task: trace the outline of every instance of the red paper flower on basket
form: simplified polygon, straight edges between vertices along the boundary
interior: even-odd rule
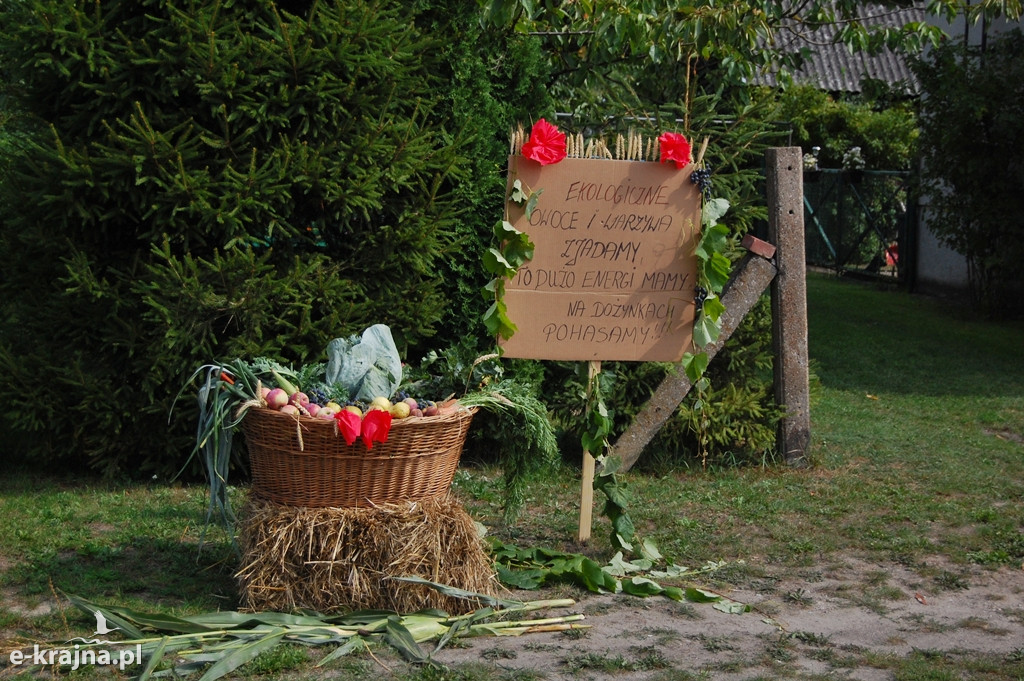
[[[360,435],[362,423],[360,414],[347,409],[341,409],[334,415],[340,432],[342,436],[348,445],[352,445]]]
[[[541,117],[533,126],[529,138],[522,146],[522,155],[544,165],[557,163],[566,157],[566,136],[554,126]]]
[[[368,449],[372,449],[373,442],[386,442],[391,425],[392,420],[392,416],[390,412],[379,409],[372,409],[363,416],[361,437]]]
[[[678,170],[692,162],[692,151],[690,143],[683,135],[679,133],[665,132],[660,135],[658,139],[660,147],[660,161],[663,163],[667,161],[674,161]]]

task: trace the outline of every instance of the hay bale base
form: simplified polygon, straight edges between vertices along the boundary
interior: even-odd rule
[[[241,568],[236,574],[240,589],[240,607],[245,610],[289,612],[303,607],[327,614],[368,608],[408,613],[425,608],[438,608],[453,614],[464,614],[481,606],[478,602],[446,596],[426,586],[399,581],[392,578],[412,576],[477,593],[495,596],[500,589],[490,559],[471,517],[454,497],[447,495],[430,500],[365,508],[312,508],[287,506],[250,496],[239,517],[239,538],[242,554]]]

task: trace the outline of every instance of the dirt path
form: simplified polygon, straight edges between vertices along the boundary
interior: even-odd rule
[[[989,654],[1012,660],[1024,659],[1024,568],[989,570],[977,567],[928,568],[929,578],[898,564],[871,564],[847,557],[829,567],[809,569],[798,575],[776,575],[724,594],[753,608],[743,615],[722,613],[708,604],[677,603],[663,598],[639,599],[631,596],[581,595],[571,612],[582,612],[591,628],[577,632],[532,634],[514,638],[475,638],[464,647],[440,651],[437,659],[444,663],[482,661],[513,669],[534,670],[548,680],[592,678],[636,679],[669,678],[726,681],[778,678],[836,678],[870,681],[893,679],[886,660],[916,653],[962,656]],[[534,599],[537,593],[522,594],[523,599]]]

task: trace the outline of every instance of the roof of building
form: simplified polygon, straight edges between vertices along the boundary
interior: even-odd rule
[[[864,78],[882,81],[893,87],[901,87],[908,93],[918,92],[917,81],[904,54],[885,49],[876,54],[869,54],[865,51],[853,52],[846,45],[837,42],[840,26],[834,23],[810,30],[802,30],[795,24],[788,24],[777,33],[777,47],[783,51],[794,52],[807,47],[812,53],[801,67],[791,72],[794,82],[814,86],[825,91],[854,93],[861,92]],[[861,23],[868,27],[898,27],[925,20],[925,9],[919,2],[911,7],[894,8],[865,2]],[[765,85],[777,85],[776,73],[758,76],[755,83]]]

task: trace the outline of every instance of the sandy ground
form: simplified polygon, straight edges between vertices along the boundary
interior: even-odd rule
[[[1024,660],[1024,566],[993,568],[944,565],[940,561],[912,569],[897,563],[874,563],[843,556],[823,565],[790,571],[766,569],[742,588],[719,590],[724,595],[751,608],[741,615],[721,612],[708,603],[676,602],[663,597],[642,598],[626,595],[597,595],[562,586],[539,592],[513,592],[508,596],[522,600],[571,597],[576,603],[568,608],[528,614],[529,618],[580,613],[587,628],[568,632],[531,633],[516,637],[460,638],[433,656],[441,664],[482,663],[508,669],[508,679],[651,681],[765,681],[769,679],[847,679],[857,681],[890,681],[896,678],[884,661],[917,653],[966,657],[988,654],[1000,659]],[[43,614],[53,605],[47,600],[27,615]]]
[[[916,651],[961,655],[988,653],[1011,659],[1024,657],[1024,566],[991,570],[973,566],[939,567],[913,571],[898,564],[873,564],[846,557],[825,568],[811,568],[792,575],[776,575],[757,580],[751,587],[721,592],[751,607],[745,614],[726,614],[707,604],[677,603],[662,597],[643,599],[631,596],[578,594],[575,607],[550,614],[583,613],[589,628],[579,632],[530,634],[513,638],[478,638],[436,654],[441,663],[484,661],[509,669],[533,670],[547,679],[610,679],[693,678],[732,681],[779,678],[827,678],[880,681],[893,678],[891,672],[871,662],[889,656],[904,657]],[[516,596],[531,601],[539,594],[523,593]]]

